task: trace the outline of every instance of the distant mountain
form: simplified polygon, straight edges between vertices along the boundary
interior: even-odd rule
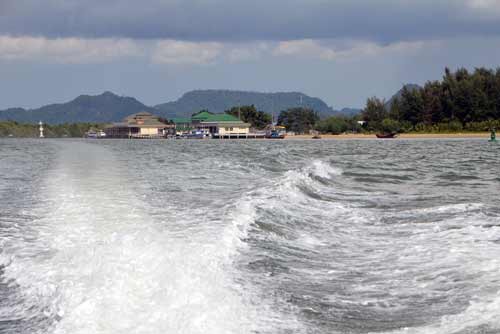
[[[66,103],[48,105],[37,109],[10,108],[6,110],[0,111],[0,120],[11,120],[26,123],[34,123],[40,121],[51,124],[90,122],[103,123],[121,120],[128,115],[141,111],[156,112],[154,108],[146,106],[134,98],[130,97],[122,97],[110,92],[105,92],[98,96],[82,95],[71,101]]]
[[[421,89],[422,87],[416,84],[406,84],[397,92],[387,101],[385,105],[387,109],[390,109],[391,105],[392,107],[392,103],[397,97],[397,99],[401,99],[403,91],[405,88],[410,91]]]
[[[300,92],[265,93],[223,90],[195,90],[185,94],[177,101],[161,104],[154,107],[149,107],[132,97],[125,97],[109,92],[94,96],[88,95],[82,95],[69,102],[49,105],[34,109],[12,108],[0,111],[0,120],[10,120],[25,123],[36,123],[40,121],[51,124],[88,122],[105,123],[119,121],[131,114],[143,111],[150,112],[165,118],[188,117],[204,108],[212,112],[222,112],[238,105],[255,105],[257,109],[278,116],[281,111],[289,108],[302,106],[313,109],[323,118],[336,115],[342,115],[351,116],[361,110],[349,108],[345,108],[339,111],[333,109],[320,99],[308,96]]]
[[[166,118],[183,117],[188,117],[197,111],[205,109],[211,112],[219,113],[238,105],[255,105],[257,110],[266,112],[270,114],[274,113],[276,118],[280,111],[299,106],[310,108],[317,112],[321,118],[340,114],[343,112],[334,110],[319,98],[314,98],[299,92],[286,92],[270,93],[224,90],[195,90],[184,94],[181,98],[176,101],[157,105],[157,113]],[[354,109],[346,109],[345,113],[350,114]]]

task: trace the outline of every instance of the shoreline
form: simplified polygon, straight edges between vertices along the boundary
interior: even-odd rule
[[[473,139],[490,139],[490,132],[480,132],[470,133],[407,133],[398,135],[396,138],[382,139],[377,138],[375,134],[342,134],[338,135],[326,134],[320,135],[321,138],[317,139],[312,139],[313,135],[301,135],[285,136],[284,140],[338,140],[361,139],[368,140],[373,139],[386,140],[409,139],[464,139],[468,138]],[[39,137],[16,137],[0,136],[0,139],[39,139]],[[85,137],[45,137],[45,139],[80,139]],[[167,138],[146,138],[150,140],[152,139],[163,140]],[[98,138],[99,140],[106,139],[118,139],[116,138]],[[244,140],[244,138],[238,139],[223,139],[226,140]],[[258,139],[249,138],[245,140],[259,140]],[[266,140],[275,140],[277,139],[264,139]],[[140,139],[138,138],[130,138],[132,139]],[[121,138],[124,139],[130,139],[128,138]]]
[[[396,139],[433,139],[446,138],[450,139],[471,138],[482,138],[487,139],[491,136],[489,132],[483,132],[479,133],[414,133],[400,134]],[[316,140],[335,140],[358,139],[379,139],[373,134],[344,134],[336,135],[326,134],[324,135],[320,135],[321,139],[313,139]],[[309,139],[313,140],[311,135],[296,135],[294,136],[286,136],[284,140],[300,140]],[[390,139],[384,139],[387,140],[392,140]]]

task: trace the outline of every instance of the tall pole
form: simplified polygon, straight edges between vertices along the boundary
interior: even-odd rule
[[[274,97],[271,102],[272,102],[272,119],[271,126],[273,130],[275,125],[274,112]]]
[[[44,138],[43,130],[44,132],[44,130],[42,121],[39,121],[39,136],[40,138]]]

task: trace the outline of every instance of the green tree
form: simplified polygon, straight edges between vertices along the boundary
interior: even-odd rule
[[[385,118],[381,123],[381,129],[383,133],[396,133],[400,131],[401,127],[398,121],[390,118]]]
[[[316,123],[315,129],[323,133],[329,133],[337,135],[345,132],[351,128],[349,123],[347,119],[343,117],[334,116],[320,121]]]
[[[363,120],[367,122],[367,128],[371,130],[379,130],[381,126],[382,121],[386,118],[388,113],[386,109],[385,102],[384,100],[381,100],[375,97],[367,99],[366,107],[363,111]]]
[[[319,116],[312,109],[304,108],[292,108],[285,111],[281,111],[278,118],[278,124],[286,127],[287,130],[300,134],[308,133],[314,126],[319,120]]]
[[[399,121],[401,118],[401,106],[400,99],[397,97],[395,97],[390,105],[389,112],[387,116],[392,119],[397,120]]]
[[[401,99],[400,107],[401,119],[407,121],[413,125],[413,126],[420,122],[423,122],[423,101],[421,91],[416,89],[410,90],[405,87],[402,92]]]
[[[252,127],[259,129],[263,129],[272,122],[272,116],[262,111],[257,111],[254,105],[249,105],[251,106],[246,106],[234,107],[229,110],[224,111],[227,113],[237,117],[241,117],[241,120],[245,122],[250,123]]]
[[[424,87],[421,92],[422,100],[422,115],[421,120],[424,124],[428,126],[439,122],[445,117],[443,112],[442,97],[442,89],[441,82],[436,81],[426,83]]]

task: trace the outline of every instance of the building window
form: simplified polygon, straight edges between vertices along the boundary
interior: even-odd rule
[[[230,127],[230,131],[233,131],[233,127]]]

